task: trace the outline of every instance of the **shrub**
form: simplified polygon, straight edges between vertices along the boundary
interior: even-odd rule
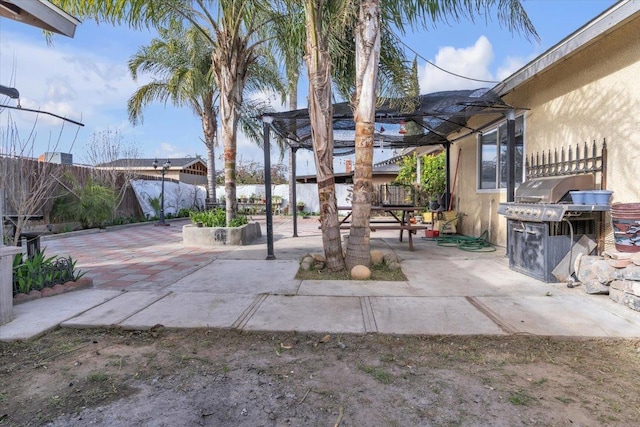
[[[102,226],[112,217],[115,206],[116,196],[112,189],[102,186],[92,181],[88,181],[83,187],[75,188],[72,194],[68,194],[67,196],[54,206],[54,216],[59,219],[76,221],[80,222],[83,228]]]
[[[30,258],[24,260],[22,254],[15,254],[13,265],[13,294],[22,293],[27,293],[33,290],[40,290],[46,287],[51,287],[55,285],[77,280],[85,274],[75,268],[77,262],[70,257],[66,258],[53,256],[48,258],[45,257],[44,250]]]
[[[189,217],[193,224],[201,223],[205,227],[226,227],[226,213],[224,209],[218,208],[204,211],[192,211],[189,213]],[[248,223],[248,218],[244,215],[239,215],[230,221],[230,227],[239,227]]]

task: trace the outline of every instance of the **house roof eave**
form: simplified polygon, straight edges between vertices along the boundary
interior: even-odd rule
[[[527,82],[542,72],[552,67],[561,61],[590,45],[616,28],[630,20],[640,11],[640,2],[632,0],[624,0],[615,4],[558,43],[495,86],[493,90],[501,97]]]
[[[28,1],[6,0],[0,0],[0,16],[40,28],[42,29],[73,38],[75,34],[76,27],[80,24],[79,20],[53,4],[47,0],[32,0]]]

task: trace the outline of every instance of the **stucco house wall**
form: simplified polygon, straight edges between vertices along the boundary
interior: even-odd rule
[[[614,191],[612,202],[640,202],[640,181],[637,177],[640,170],[640,116],[637,112],[640,107],[640,85],[635,83],[640,75],[640,14],[635,14],[618,26],[592,40],[587,46],[510,90],[502,98],[510,105],[521,108],[516,114],[524,114],[524,155],[563,148],[595,142],[599,151],[606,138],[608,152],[606,188]],[[506,243],[506,219],[496,212],[499,203],[506,201],[506,190],[478,190],[478,133],[455,141],[451,149],[451,164],[454,171],[459,152],[461,156],[455,192],[457,210],[464,214],[459,226],[462,233],[477,236],[484,231],[488,231],[492,242],[503,247]],[[477,129],[498,117],[478,116],[469,121],[470,126]],[[459,135],[450,135],[450,140],[455,140]],[[609,223],[608,214],[604,221]]]

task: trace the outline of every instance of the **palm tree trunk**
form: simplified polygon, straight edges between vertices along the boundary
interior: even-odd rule
[[[306,0],[305,7],[307,40],[305,60],[307,64],[309,76],[309,112],[312,131],[313,144],[316,167],[320,209],[320,219],[323,243],[328,271],[338,271],[344,269],[345,265],[342,251],[333,168],[333,113],[331,79],[331,60],[328,49],[327,34],[322,28],[320,13],[322,8],[323,0]]]
[[[215,164],[215,148],[217,128],[217,120],[215,111],[212,104],[208,105],[205,101],[201,119],[203,128],[204,140],[207,153],[207,182],[208,198],[212,199],[214,203],[217,199],[216,190],[216,184],[215,179],[216,175]]]
[[[373,156],[375,120],[375,108],[377,73],[380,55],[380,15],[379,0],[362,0],[360,6],[359,19],[356,35],[356,96],[354,116],[356,129],[355,140],[355,164],[352,209],[352,222],[347,246],[346,263],[347,267],[351,268],[356,265],[370,265],[370,229],[369,224],[371,208]]]
[[[219,83],[220,95],[221,137],[223,142],[224,154],[225,187],[226,201],[226,216],[227,226],[229,226],[231,220],[237,216],[236,183],[236,165],[237,145],[236,138],[239,113],[236,106],[241,104],[242,98],[240,90],[239,102],[236,104],[237,94],[237,84],[234,82],[230,82],[229,86]]]

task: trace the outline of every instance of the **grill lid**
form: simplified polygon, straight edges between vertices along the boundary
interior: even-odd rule
[[[534,178],[526,181],[521,184],[516,191],[514,197],[515,202],[526,203],[558,203],[566,196],[569,191],[576,191],[591,190],[595,189],[595,179],[593,174],[582,174],[580,175],[575,175],[555,177],[548,177]]]

